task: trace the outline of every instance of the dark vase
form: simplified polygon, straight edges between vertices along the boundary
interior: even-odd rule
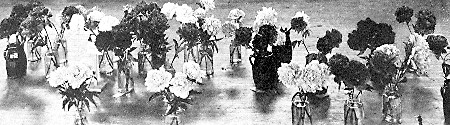
[[[440,90],[442,98],[443,98],[443,110],[445,121],[445,125],[450,125],[450,101],[449,103],[450,99],[450,86],[449,88],[450,79],[446,79],[444,82],[444,84],[441,88]]]
[[[277,58],[283,63],[290,63],[292,59],[292,46],[290,41],[286,41],[285,44],[285,45],[274,46],[272,47],[272,51],[276,57]]]
[[[270,54],[255,54],[250,56],[250,62],[252,66],[253,79],[255,84],[256,89],[265,91],[268,90],[274,90],[276,89],[276,85],[278,81],[278,77],[277,70],[280,64],[279,62],[274,55]],[[253,62],[252,60],[253,57]]]
[[[8,78],[18,78],[23,76],[26,75],[27,66],[27,62],[26,55],[24,49],[24,44],[16,43],[9,43],[11,44],[7,45],[6,49],[4,52],[4,57],[6,62],[6,66],[7,74]]]

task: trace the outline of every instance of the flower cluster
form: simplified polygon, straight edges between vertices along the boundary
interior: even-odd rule
[[[234,25],[236,24],[229,21],[226,21],[222,26],[222,31],[225,36],[226,37],[230,37],[234,36],[236,29],[237,31],[238,26]]]
[[[302,12],[297,12],[293,18],[291,20],[291,26],[293,30],[297,32],[301,32],[305,30],[309,23],[309,21],[310,17],[306,14],[305,15],[304,11],[300,11]]]
[[[352,31],[348,36],[349,38],[347,42],[348,45],[351,49],[356,50],[363,52],[368,48],[372,51],[378,47],[385,44],[393,44],[395,39],[395,33],[390,25],[383,23],[377,23],[372,20],[369,18],[365,19],[367,20],[362,20],[357,23],[357,29]]]
[[[448,45],[447,39],[443,36],[439,35],[429,35],[426,37],[426,41],[428,44],[430,49],[436,56],[440,56],[442,53],[446,53],[446,50],[445,49]]]
[[[158,69],[160,70],[152,70],[148,71],[147,76],[145,80],[145,86],[146,86],[148,91],[154,92],[158,92],[163,91],[167,86],[168,88],[170,84],[169,84],[172,78],[172,74],[168,72],[163,68],[165,67],[162,67]]]
[[[255,29],[255,31],[259,31],[259,28],[264,25],[275,25],[275,24],[277,21],[277,17],[276,17],[278,14],[273,8],[269,7],[270,8],[264,7],[263,6],[262,10],[257,12],[257,15],[255,20],[253,24],[253,29]]]
[[[248,27],[241,27],[235,31],[235,36],[234,41],[239,45],[249,46],[250,42],[252,39],[252,28]]]
[[[381,56],[382,55],[386,57],[388,61],[389,60],[396,60],[398,59],[400,50],[395,46],[392,44],[385,44],[377,48],[376,49],[373,54],[375,55],[373,56],[379,56],[379,55]]]
[[[379,47],[373,52],[371,57],[369,60],[369,66],[367,66],[371,69],[371,73],[372,77],[371,80],[376,84],[378,84],[382,86],[386,85],[388,83],[392,82],[392,81],[396,74],[397,76],[400,60],[398,56],[399,56],[399,51],[394,45],[390,44],[386,44]]]
[[[183,64],[182,72],[186,74],[188,78],[196,81],[197,82],[202,83],[203,81],[203,77],[204,79],[206,75],[206,71],[200,69],[200,65],[199,64],[194,62],[195,61],[189,61]]]
[[[417,19],[416,23],[413,27],[416,33],[417,33],[421,35],[425,35],[434,33],[436,22],[436,18],[432,12],[428,10],[420,10],[415,16]]]
[[[317,48],[321,53],[326,54],[331,53],[332,49],[336,47],[339,47],[339,45],[342,41],[342,35],[338,30],[334,29],[332,29],[330,33],[330,31],[326,31],[326,35],[323,37],[319,38],[319,39],[316,45]]]
[[[403,6],[399,8],[398,7],[395,13],[396,19],[399,23],[403,23],[404,22],[409,23],[411,21],[411,17],[415,14],[413,14],[413,9],[410,8],[406,6]]]
[[[42,31],[46,26],[51,26],[49,19],[49,18],[53,16],[50,9],[45,7],[41,4],[37,4],[31,11],[30,10],[28,16],[20,25],[21,34],[27,36],[32,36],[36,35]]]
[[[413,62],[410,62],[413,67],[412,68],[418,71],[417,72],[417,73],[422,74],[426,74],[426,68],[427,70],[431,61],[430,59],[432,51],[426,46],[417,46],[413,48],[412,47],[411,61]]]
[[[111,31],[113,26],[115,26],[119,24],[121,22],[118,19],[112,16],[104,16],[100,21],[100,23],[98,25],[99,29],[97,30],[102,31]]]
[[[92,69],[85,65],[81,65],[77,64],[79,65],[72,65],[68,67],[60,67],[56,70],[55,71],[50,73],[47,77],[47,81],[48,81],[50,86],[53,87],[60,87],[76,89],[80,87],[83,84],[91,84],[85,81],[95,77],[94,75],[94,71]]]
[[[344,77],[346,74],[347,73],[346,70],[348,67],[350,59],[344,55],[338,53],[338,54],[333,55],[329,60],[328,64],[330,68],[330,73],[334,75],[335,75],[334,80],[337,83],[342,83],[340,82],[344,80]]]
[[[194,13],[193,9],[189,6],[185,4],[182,5],[176,8],[175,12],[176,18],[176,20],[183,23],[183,24],[188,23],[195,23],[197,22],[197,18],[193,15]]]
[[[188,41],[188,43],[193,44],[197,42],[200,38],[199,37],[200,31],[196,24],[192,23],[184,23],[186,24],[182,24],[180,28],[178,29],[176,33],[181,37],[179,38],[186,40],[184,41]]]
[[[202,24],[202,29],[210,35],[213,36],[217,35],[217,34],[221,28],[221,21],[219,19],[212,17],[207,17],[209,18],[205,18],[204,21],[203,26]]]
[[[314,93],[318,90],[322,90],[322,88],[326,88],[326,82],[329,76],[329,72],[328,67],[327,65],[316,60],[314,60],[303,68],[301,68],[296,64],[284,64],[279,68],[278,72],[280,81],[284,84],[290,86],[294,85],[294,86],[299,88],[300,90],[301,91],[309,93]]]
[[[243,11],[239,9],[232,9],[229,13],[228,18],[234,20],[236,20],[240,22],[242,21],[239,19],[243,19],[241,18],[245,17],[245,15],[244,11]]]
[[[206,11],[215,9],[215,4],[214,0],[200,0],[199,4],[201,8],[205,9]]]
[[[161,9],[161,13],[165,14],[167,18],[167,19],[171,19],[173,18],[175,14],[177,9],[180,6],[177,4],[173,4],[175,3],[167,2],[169,3],[165,3]]]

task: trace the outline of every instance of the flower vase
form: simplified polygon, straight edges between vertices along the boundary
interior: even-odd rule
[[[148,52],[144,51],[140,51],[139,53],[138,51],[138,71],[139,75],[145,75],[147,70],[146,69],[145,67],[146,61],[149,61],[147,54],[148,56]]]
[[[272,51],[276,57],[277,57],[280,62],[285,63],[290,63],[292,59],[292,49],[291,42],[286,40],[285,45],[281,45],[275,46],[272,47]]]
[[[362,121],[364,117],[364,110],[362,101],[358,98],[350,98],[346,100],[344,104],[344,124],[347,125],[361,125],[363,124]]]
[[[307,124],[304,122],[308,120],[307,117],[309,118],[310,124],[312,124],[312,119],[310,113],[309,101],[308,100],[307,94],[301,92],[297,92],[292,98],[291,110],[292,122],[293,125],[303,125]]]
[[[400,124],[401,122],[402,109],[401,100],[401,95],[398,91],[398,89],[397,84],[393,83],[391,83],[386,86],[382,95],[382,105],[383,121],[389,123],[396,124]]]
[[[159,54],[151,54],[151,63],[152,69],[158,69],[165,64],[166,60],[166,53],[163,53]]]
[[[134,82],[131,76],[130,66],[129,68],[128,63],[124,58],[122,58],[118,60],[117,65],[117,79],[116,79],[118,87],[120,92],[127,93],[134,89]]]
[[[6,70],[8,78],[17,78],[26,75],[27,67],[27,60],[26,55],[24,49],[24,45],[19,43],[9,43],[4,51],[4,56],[6,64]]]
[[[97,55],[98,63],[97,62],[98,66],[100,72],[104,72],[109,73],[113,71],[114,67],[113,62],[111,56],[112,58],[112,54],[108,52],[110,51],[104,50],[100,53],[102,54]]]
[[[170,114],[166,116],[165,121],[168,125],[179,125],[180,124],[179,117],[178,115],[174,114]]]
[[[278,62],[272,54],[254,54],[249,57],[252,68],[253,79],[257,90],[267,91],[268,90],[274,90],[276,89],[276,85],[278,82],[278,77],[277,70],[279,66],[277,66]]]
[[[200,47],[196,46],[191,47],[193,48],[185,48],[184,51],[184,62],[188,62],[189,60],[193,60],[194,62],[198,62],[199,59],[197,58],[199,57],[198,54],[198,48]]]
[[[54,51],[49,51],[51,52],[47,52],[44,57],[45,67],[45,74],[48,75],[51,73],[49,72],[56,70],[57,67],[58,69],[59,65],[57,63],[57,57]]]
[[[450,82],[450,80],[448,79],[446,80],[445,80],[444,84],[441,88],[440,90],[442,98],[443,98],[443,110],[445,121],[445,125],[450,124],[450,101],[449,103],[450,99],[450,85],[449,87],[448,82]]]
[[[230,63],[232,64],[236,63],[240,63],[242,61],[241,54],[241,46],[237,44],[232,42],[230,45]]]
[[[201,69],[206,71],[207,76],[208,75],[212,75],[214,74],[213,61],[214,51],[212,46],[210,45],[202,45],[199,51],[198,50],[199,54],[198,54],[200,57],[199,64]]]
[[[86,113],[84,109],[82,108],[77,108],[76,112],[77,111],[75,115],[75,119],[74,124],[77,125],[87,125],[88,122],[86,117]]]

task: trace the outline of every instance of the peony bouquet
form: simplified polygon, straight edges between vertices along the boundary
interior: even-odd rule
[[[221,28],[221,21],[218,19],[213,17],[213,16],[211,17],[206,18],[205,17],[204,22],[202,26],[203,31],[208,33],[208,35],[213,36],[217,35],[217,34]]]
[[[98,96],[99,92],[96,92],[89,90],[89,86],[93,83],[97,82],[97,80],[92,69],[86,65],[76,64],[77,65],[72,65],[68,67],[61,67],[57,68],[54,72],[52,72],[47,76],[47,80],[50,86],[58,89],[59,93],[63,95],[63,108],[68,110],[73,106],[77,107],[77,109],[82,109],[85,105],[89,109],[90,103],[96,104],[93,98],[94,96]]]
[[[186,62],[183,66],[182,72],[176,72],[174,76],[168,72],[162,67],[158,70],[152,70],[147,73],[147,77],[145,80],[145,84],[148,90],[152,92],[157,92],[149,98],[149,102],[150,101],[159,96],[164,96],[165,101],[168,105],[165,115],[176,114],[186,109],[188,104],[190,104],[191,100],[190,96],[195,90],[196,86],[202,82],[202,78],[206,75],[204,71],[200,70],[199,64],[192,62]]]
[[[179,6],[178,4],[173,4],[175,3],[167,2],[169,3],[165,3],[161,9],[161,14],[162,12],[165,16],[166,14],[167,19],[172,19],[175,15],[176,11]]]
[[[332,31],[327,31],[324,37],[319,38],[319,39],[316,45],[317,48],[321,53],[326,54],[331,53],[332,49],[336,47],[336,48],[339,47],[339,44],[342,43],[342,35],[338,30],[334,29],[330,30]]]
[[[313,61],[304,67],[301,67],[297,64],[291,62],[290,64],[282,64],[282,65],[278,70],[279,80],[284,84],[287,86],[291,86],[298,87],[300,92],[301,91],[305,93],[315,93],[316,91],[320,91],[324,89],[322,88],[327,88],[327,81],[329,77],[329,72],[328,67],[327,65],[316,60],[313,60]]]
[[[347,43],[348,45],[351,49],[360,51],[359,55],[363,54],[366,50],[366,49],[370,49],[372,53],[377,47],[379,47],[385,44],[393,44],[395,39],[395,33],[390,25],[383,23],[377,23],[369,18],[364,19],[366,20],[362,20],[357,23],[357,29],[348,34],[349,39],[348,39]]]
[[[257,12],[257,15],[255,20],[253,24],[253,30],[254,28],[255,32],[258,32],[260,27],[264,25],[275,25],[275,24],[277,21],[277,17],[276,17],[278,14],[273,8],[269,7],[270,8],[264,7],[263,6],[262,10]]]

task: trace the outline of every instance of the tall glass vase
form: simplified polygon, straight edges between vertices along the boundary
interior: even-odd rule
[[[198,54],[200,58],[199,61],[200,68],[203,70],[205,70],[207,75],[212,75],[214,74],[213,61],[214,63],[213,59],[214,53],[213,49],[211,45],[202,45],[200,48],[199,53],[200,54]]]
[[[291,110],[292,122],[293,125],[304,125],[308,123],[306,122],[308,119],[308,117],[311,125],[312,123],[312,119],[311,117],[309,103],[308,98],[306,94],[301,92],[297,92],[292,98]]]
[[[198,46],[194,46],[191,48],[187,48],[187,46],[185,50],[184,48],[184,62],[187,62],[191,60],[195,62],[198,62],[199,58],[198,60],[199,57],[198,52],[199,47]]]
[[[362,121],[364,117],[364,110],[362,101],[357,97],[358,98],[350,98],[345,101],[344,106],[344,124],[347,125],[361,125],[363,124]]]
[[[142,52],[138,52],[138,71],[139,75],[143,75],[146,74],[146,67],[145,69],[146,65],[145,67],[147,61],[149,62],[148,56],[148,52],[144,51],[140,51]]]
[[[84,106],[80,107],[78,107],[76,111],[74,124],[77,125],[87,125],[88,123],[86,116],[86,112],[83,108]]]
[[[127,59],[126,58],[128,57],[120,57],[119,61],[117,63],[118,68],[117,69],[117,84],[120,92],[124,93],[128,93],[134,90],[134,82],[131,76],[131,67],[128,65],[130,65]]]
[[[170,114],[168,115],[167,115],[165,120],[167,125],[179,125],[180,124],[179,117],[178,115],[174,114]]]
[[[400,124],[401,122],[402,108],[401,99],[401,95],[398,91],[398,89],[397,84],[393,83],[389,83],[385,88],[382,97],[382,105],[383,121],[389,123],[396,124]]]
[[[241,54],[241,46],[237,44],[232,42],[230,45],[230,63],[232,64],[236,63],[240,63],[242,61]]]

